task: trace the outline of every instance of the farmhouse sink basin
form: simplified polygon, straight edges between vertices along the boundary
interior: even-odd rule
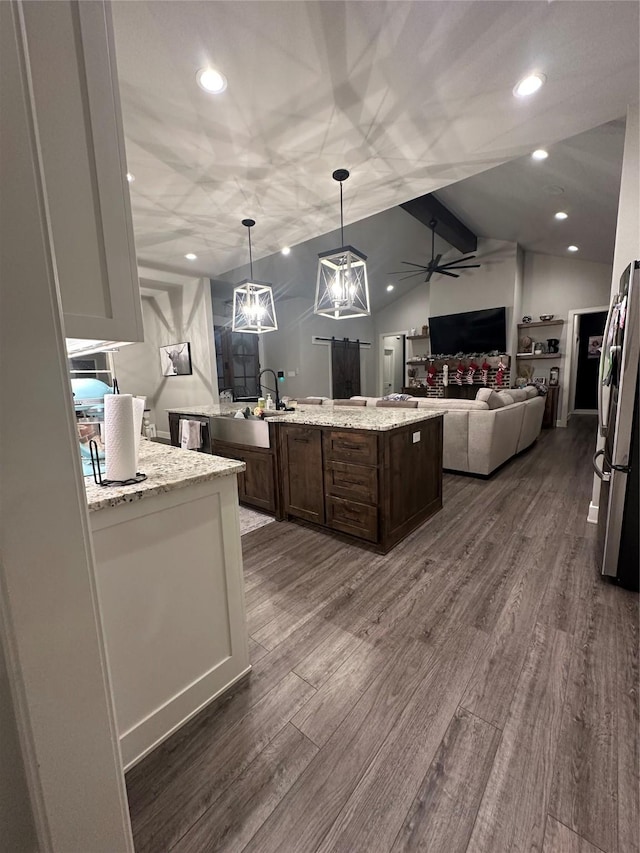
[[[210,420],[211,436],[212,440],[224,441],[246,446],[266,448],[270,448],[269,431],[268,421],[257,418],[247,419],[236,418],[232,415],[213,416]]]

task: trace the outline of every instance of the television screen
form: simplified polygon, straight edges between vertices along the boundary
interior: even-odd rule
[[[454,314],[431,317],[429,322],[431,350],[432,354],[443,354],[452,355],[458,353],[486,353],[498,349],[502,354],[506,349],[506,309],[502,307]]]

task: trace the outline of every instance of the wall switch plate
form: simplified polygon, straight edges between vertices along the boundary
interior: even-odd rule
[[[421,435],[419,431],[418,432],[414,432],[412,435],[412,439],[413,443],[419,443],[421,439]]]
[[[289,370],[287,371],[287,375],[290,379],[291,378],[296,376],[296,371],[294,370]]]

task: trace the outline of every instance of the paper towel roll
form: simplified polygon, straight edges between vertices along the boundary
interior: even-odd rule
[[[141,437],[142,425],[146,397],[133,397],[133,420],[135,440],[135,459],[136,471],[138,467],[140,442]]]
[[[105,441],[105,475],[108,480],[122,481],[134,478],[136,474],[136,437],[134,428],[133,397],[128,394],[105,395],[104,403]]]

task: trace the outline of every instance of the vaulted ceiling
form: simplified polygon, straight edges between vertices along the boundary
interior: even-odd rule
[[[496,166],[623,116],[638,90],[638,4],[631,2],[527,2],[429,2],[336,0],[299,2],[202,1],[114,2],[117,52],[129,170],[136,176],[131,188],[138,255],[146,262],[216,276],[246,261],[246,232],[239,221],[249,215],[258,220],[253,244],[257,258],[336,229],[338,217],[338,189],[330,174],[340,166],[353,173],[345,185],[345,222],[355,222],[415,197],[485,172]],[[482,234],[495,228],[507,235],[509,216],[485,221],[486,196],[479,178],[477,203],[445,192],[440,197]],[[228,76],[228,90],[214,97],[198,89],[196,71],[209,63]],[[514,98],[512,88],[530,70],[544,71],[548,80],[540,92],[525,101]],[[199,256],[191,263],[183,258],[190,251]]]

